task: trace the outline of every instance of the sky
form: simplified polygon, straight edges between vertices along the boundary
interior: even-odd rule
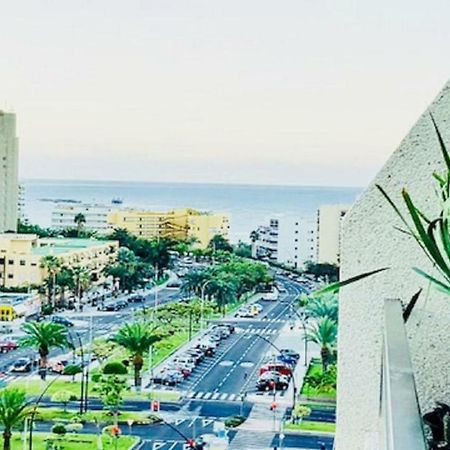
[[[369,182],[449,78],[450,4],[447,0],[357,0],[52,0],[0,0],[0,108],[16,111],[20,141],[20,177],[27,178],[240,183],[310,185],[363,186]]]

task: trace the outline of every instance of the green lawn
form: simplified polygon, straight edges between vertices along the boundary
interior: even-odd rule
[[[315,399],[329,401],[336,401],[336,389],[330,388],[332,389],[322,390],[316,387],[310,386],[309,382],[304,382],[304,383],[301,389],[300,395],[305,397],[309,399]],[[306,376],[319,375],[322,373],[322,366],[319,360],[312,360],[308,369]]]
[[[97,436],[89,434],[67,434],[60,442],[60,450],[78,450],[97,449]],[[51,434],[43,433],[33,433],[33,450],[47,450],[47,442],[49,441],[58,442],[58,438]],[[135,445],[138,439],[131,436],[121,436],[117,442],[117,450],[130,450],[134,444]],[[23,443],[21,433],[15,432],[12,439],[12,450],[23,450]],[[115,443],[111,437],[103,436],[102,438],[104,450],[116,450]],[[0,446],[3,446],[3,439],[0,437]]]
[[[137,393],[134,389],[132,389],[124,393],[124,399],[135,400],[150,400],[150,398],[162,401],[177,401],[182,396],[178,391],[160,391],[156,389],[152,392]],[[54,382],[47,391],[47,395],[50,397],[58,391],[70,391],[78,400],[80,392],[80,382],[78,381],[72,382],[70,376],[69,379],[59,379]],[[39,380],[17,380],[10,384],[11,386],[25,390],[28,396],[39,396],[46,385]],[[89,393],[90,397],[95,398],[99,396],[93,389],[94,384],[91,382],[89,385]]]
[[[319,422],[303,420],[300,424],[285,423],[284,427],[286,430],[305,431],[319,432],[330,433],[334,433],[336,428],[336,424],[334,423]]]
[[[39,408],[37,413],[34,419],[42,421],[70,422],[78,418],[81,418],[77,410],[69,410],[65,411],[61,408]],[[159,419],[156,415],[146,412],[123,411],[119,413],[118,418],[119,422],[125,422],[130,419],[140,423],[151,424],[159,421]],[[112,424],[114,421],[114,417],[109,414],[105,411],[90,411],[82,415],[83,421],[90,422],[96,422],[108,424]]]

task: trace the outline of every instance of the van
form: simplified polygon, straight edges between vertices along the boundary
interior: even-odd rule
[[[267,372],[276,372],[282,375],[286,376],[291,377],[293,372],[291,367],[289,365],[278,362],[272,362],[264,365],[260,368],[259,372],[260,376]]]

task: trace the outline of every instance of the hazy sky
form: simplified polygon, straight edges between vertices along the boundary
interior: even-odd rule
[[[21,177],[296,184],[365,185],[450,76],[450,2],[446,0],[269,0],[52,0],[0,0],[0,107],[14,108],[18,115],[20,142],[20,171]]]

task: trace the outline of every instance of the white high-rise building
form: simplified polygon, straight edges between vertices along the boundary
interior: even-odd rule
[[[82,214],[85,219],[83,226],[84,229],[90,231],[96,231],[101,234],[106,233],[112,229],[108,223],[108,214],[113,210],[109,206],[98,204],[72,203],[58,203],[52,211],[51,222],[51,228],[59,230],[78,227],[75,221],[75,217],[79,214]]]
[[[0,232],[7,231],[16,231],[17,227],[18,213],[18,139],[16,135],[16,115],[13,113],[7,113],[0,110]]]
[[[326,263],[339,265],[340,261],[341,241],[341,231],[343,218],[350,208],[350,205],[337,204],[333,205],[324,205],[319,208],[317,222],[317,263]]]
[[[253,257],[261,259],[284,264],[296,268],[304,268],[306,262],[315,261],[316,255],[316,220],[305,218],[296,218],[285,216],[282,216],[270,219],[269,225],[260,227],[252,233],[253,239],[252,251]]]

